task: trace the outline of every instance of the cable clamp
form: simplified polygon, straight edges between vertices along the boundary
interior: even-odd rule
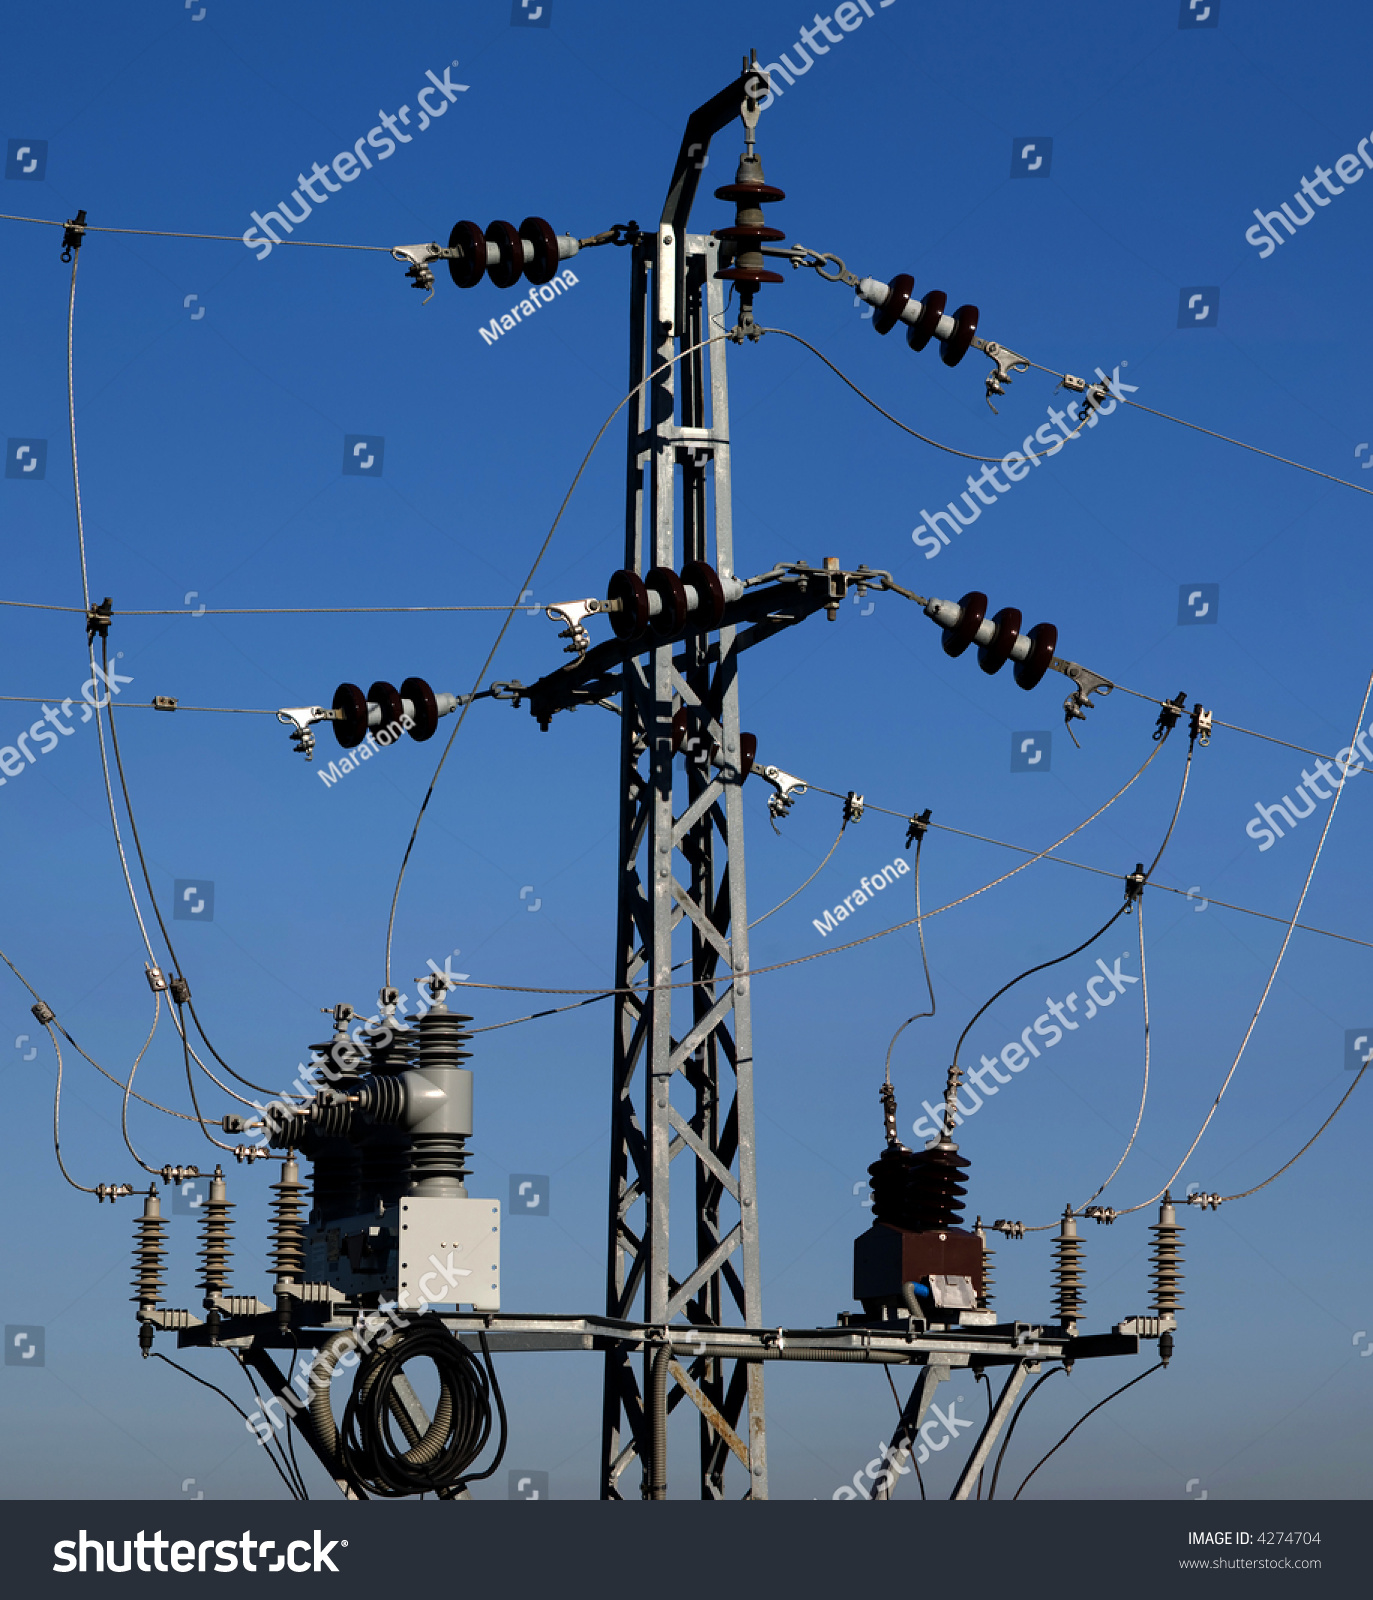
[[[1013,373],[1023,373],[1031,370],[1028,359],[993,341],[984,341],[974,338],[973,347],[981,350],[994,364],[995,370],[986,377],[986,400],[994,414],[1000,414],[990,400],[993,395],[1004,396]]]
[[[1141,900],[1147,881],[1142,862],[1138,862],[1134,872],[1126,876],[1124,880],[1127,904],[1132,904]]]
[[[1086,714],[1096,704],[1089,697],[1095,692],[1104,697],[1113,691],[1115,684],[1075,662],[1053,658],[1049,666],[1073,680],[1078,687],[1063,702],[1065,725],[1076,746],[1080,747],[1071,725],[1074,720],[1085,720]]]
[[[863,796],[853,791],[849,791],[844,801],[843,820],[845,824],[861,821],[865,807],[865,801]]]
[[[86,231],[86,212],[84,208],[78,211],[74,219],[68,219],[64,225],[61,259],[64,263],[73,261],[73,251],[79,251]]]
[[[1023,1239],[1025,1231],[1025,1226],[1023,1222],[998,1219],[990,1225],[993,1230],[1001,1234],[1006,1238],[1018,1240]]]
[[[1160,740],[1175,728],[1185,706],[1186,696],[1181,690],[1174,700],[1163,702],[1153,736],[1155,741]]]
[[[55,1013],[44,1001],[40,1000],[30,1008],[32,1013],[39,1023],[45,1026],[55,1020]]]
[[[179,1005],[188,1004],[191,998],[191,991],[188,981],[179,974],[172,978],[168,987],[171,999]]]
[[[444,253],[436,243],[394,247],[390,252],[395,260],[410,262],[406,274],[416,288],[432,294],[435,283],[434,275],[428,263],[442,257]]]
[[[769,816],[775,820],[787,815],[795,798],[808,792],[807,782],[786,772],[775,766],[755,766],[754,770],[777,791],[768,798]]]
[[[318,705],[279,709],[276,714],[278,721],[293,730],[291,736],[293,748],[304,755],[307,761],[312,760],[315,743],[314,735],[310,730],[312,724],[326,720],[332,720],[331,713]]]
[[[1099,1224],[1104,1225],[1111,1225],[1121,1213],[1113,1208],[1102,1206],[1089,1206],[1083,1209],[1082,1215],[1089,1217]]]
[[[931,810],[928,806],[921,814],[911,816],[908,823],[908,828],[904,848],[908,850],[913,842],[923,839],[930,825]]]
[[[1082,393],[1086,391],[1088,385],[1086,380],[1070,374],[1064,374],[1060,382],[1056,387],[1065,389],[1075,393]]]
[[[169,696],[155,696],[151,703],[152,707],[159,710],[173,712],[178,709],[178,698]]]
[[[113,614],[111,597],[107,596],[100,604],[88,606],[86,616],[86,629],[89,644],[98,634],[101,639],[107,639],[108,631]]]
[[[1204,747],[1209,745],[1212,728],[1212,713],[1197,702],[1193,708],[1191,716],[1190,737]]]
[[[583,625],[585,617],[607,611],[607,602],[597,598],[589,597],[585,599],[546,605],[544,609],[548,619],[563,621],[566,625],[559,633],[558,637],[570,639],[570,643],[564,647],[564,653],[574,653],[580,661],[590,646],[590,637]]]
[[[1186,1204],[1216,1211],[1223,1202],[1223,1197],[1217,1193],[1194,1192],[1186,1195]]]
[[[130,1195],[134,1192],[132,1186],[128,1184],[113,1185],[101,1183],[94,1190],[99,1204],[107,1199],[113,1204],[115,1200]]]
[[[1086,423],[1092,413],[1102,406],[1110,394],[1109,385],[1103,381],[1086,387],[1082,406],[1078,410],[1078,423]]]
[[[166,992],[168,985],[165,976],[159,967],[153,963],[145,963],[145,972],[151,991],[155,993]]]

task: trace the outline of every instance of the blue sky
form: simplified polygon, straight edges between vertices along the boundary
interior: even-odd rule
[[[197,617],[196,608],[510,604],[590,439],[625,391],[627,254],[585,252],[570,291],[491,347],[478,334],[517,294],[441,281],[427,305],[386,253],[280,248],[261,261],[236,236],[446,69],[466,87],[441,117],[318,205],[295,238],[383,247],[445,237],[457,219],[541,215],[579,237],[658,215],[687,113],[729,81],[749,47],[774,62],[814,19],[780,0],[664,8],[552,0],[548,27],[514,26],[508,0],[409,11],[375,5],[79,4],[7,18],[0,134],[46,162],[0,187],[6,214],[232,236],[228,242],[98,233],[81,250],[76,309],[77,426],[92,596],[182,614],[115,621],[125,701],[261,709],[328,701],[337,682],[422,675],[440,689],[468,689],[500,624],[494,615]],[[1373,184],[1348,183],[1266,256],[1244,234],[1370,134],[1367,13],[1351,5],[1220,4],[1216,26],[1180,27],[1176,0],[1122,7],[893,2],[827,48],[762,117],[758,142],[788,238],[981,307],[980,331],[1058,373],[1119,369],[1141,403],[1363,485],[1373,424],[1359,381],[1373,337],[1366,288]],[[1185,691],[1226,721],[1329,755],[1349,741],[1368,677],[1368,502],[1357,492],[1124,407],[1011,488],[933,560],[911,541],[921,517],[963,494],[969,465],[897,431],[790,340],[730,351],[738,570],[830,555],[887,569],[923,595],[979,590],[1059,627],[1059,652],[1149,697]],[[1307,1159],[1254,1199],[1186,1216],[1187,1294],[1174,1365],[1092,1421],[1029,1491],[1045,1497],[1359,1497],[1370,1493],[1367,1090],[1362,1087]],[[395,870],[438,749],[405,742],[327,789],[272,718],[140,710],[119,722],[138,818],[158,888],[213,881],[214,922],[175,924],[201,1016],[229,1060],[286,1081],[337,1000],[372,1009]],[[138,1354],[127,1283],[133,1204],[99,1207],[61,1182],[50,1149],[52,1054],[9,973],[0,978],[5,1324],[46,1329],[45,1366],[0,1370],[0,1494],[251,1497],[281,1490],[227,1406]],[[941,653],[936,628],[890,596],[802,627],[746,658],[742,707],[764,758],[825,788],[1039,850],[1111,796],[1151,751],[1154,707],[1118,691],[1067,739],[1057,674],[1030,694]],[[402,897],[395,952],[403,981],[435,958],[489,982],[589,988],[611,978],[617,728],[590,709],[541,733],[525,711],[484,702],[469,716],[435,796]],[[1146,1200],[1181,1160],[1236,1055],[1307,874],[1328,804],[1263,852],[1245,824],[1300,783],[1311,756],[1222,728],[1198,755],[1170,848],[1146,899],[1153,1079],[1138,1143],[1105,1200]],[[849,1308],[851,1239],[868,1225],[857,1186],[882,1145],[877,1089],[887,1040],[920,995],[914,931],[757,981],[755,1019],[765,1320],[804,1326]],[[81,726],[0,788],[0,945],[102,1065],[125,1073],[151,1022],[142,948],[114,854],[93,727]],[[511,1171],[549,1176],[551,1215],[508,1222],[504,1302],[512,1309],[600,1309],[610,1013],[596,1006],[480,1039],[473,1193],[505,1196]],[[973,1212],[1042,1223],[1091,1193],[1121,1153],[1139,1102],[1143,1027],[1136,988],[984,1103],[962,1132]],[[1231,1194],[1265,1178],[1306,1141],[1346,1089],[1345,1032],[1373,1023],[1366,946],[1297,932],[1227,1098],[1178,1182]],[[0,478],[5,599],[80,606],[66,395],[67,269],[56,229],[0,223],[0,436],[47,442],[43,474]],[[965,1020],[1005,979],[1082,941],[1119,901],[1107,879],[1044,863],[927,924],[939,1015],[906,1031],[893,1060],[904,1127],[934,1097]],[[1065,397],[1042,370],[1019,375],[991,413],[976,351],[955,370],[875,334],[847,290],[799,272],[758,299],[759,319],[804,335],[888,410],[943,444],[988,457],[1015,449]],[[769,1368],[773,1494],[826,1498],[870,1457],[894,1410],[876,1372]],[[594,1494],[601,1364],[574,1357],[509,1357],[513,1466],[549,1471],[555,1497]],[[599,593],[620,556],[623,440],[617,424],[595,456],[535,581],[538,602]],[[781,962],[823,946],[812,921],[902,850],[901,821],[869,811],[812,886],[754,936],[754,962]],[[1183,737],[1064,853],[1121,877],[1161,843],[1182,777]],[[775,831],[749,785],[749,904],[764,911],[811,873],[839,829],[839,802],[812,791]],[[3,607],[0,693],[63,700],[86,677],[80,616]],[[1344,793],[1302,913],[1304,923],[1371,940],[1365,862],[1373,778]],[[64,1154],[83,1183],[131,1179],[113,1088],[78,1059],[63,1094]],[[1089,1328],[1100,1329],[1147,1306],[1147,1213],[1087,1232]],[[968,1042],[997,1052],[1058,998],[1136,944],[1128,921],[1096,949],[998,1001]],[[1015,864],[1005,848],[937,832],[924,850],[924,905],[953,901]],[[1024,1461],[1143,1364],[1083,1363],[1025,1416]],[[1049,1244],[1044,1234],[997,1249],[998,1307],[1023,1321],[1049,1313]],[[555,624],[519,613],[492,672],[529,681],[561,660]],[[265,1173],[236,1170],[239,1292],[259,1291]],[[140,1073],[146,1093],[183,1108],[179,1057],[164,1025]],[[134,1138],[157,1163],[205,1159],[166,1119],[138,1110]],[[709,190],[732,178],[738,127],[718,138],[692,226],[731,221]],[[851,923],[858,936],[912,915],[907,877]],[[380,478],[343,474],[345,436],[385,439]],[[191,1299],[191,1219],[174,1218],[172,1303]],[[1179,594],[1215,584],[1219,621],[1179,626]],[[1048,729],[1049,770],[1012,772],[1012,745]],[[522,1014],[523,997],[475,990],[479,1025]],[[8,745],[42,708],[0,700]],[[227,1359],[191,1358],[215,1382],[234,1378]],[[1011,176],[1033,142],[1049,170]],[[1285,1382],[1272,1384],[1277,1318]]]

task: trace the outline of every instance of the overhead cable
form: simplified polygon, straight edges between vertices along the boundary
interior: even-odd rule
[[[1336,789],[1292,916],[1289,921],[1278,953],[1235,1057],[1207,1114],[1193,1141],[1169,1178],[1152,1197],[1127,1209],[1132,1212],[1154,1204],[1170,1187],[1180,1174],[1205,1134],[1237,1070],[1259,1021],[1284,959],[1337,811],[1343,791],[1343,787]],[[1369,676],[1355,727],[1355,733],[1362,727],[1370,697],[1373,693],[1373,674]]]

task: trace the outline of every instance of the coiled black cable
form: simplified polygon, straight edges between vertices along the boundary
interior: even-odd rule
[[[478,1333],[485,1364],[434,1315],[409,1324],[389,1341],[361,1358],[340,1431],[339,1449],[346,1475],[372,1495],[392,1498],[429,1492],[451,1499],[469,1482],[491,1477],[504,1457],[507,1438],[507,1419],[485,1332]],[[432,1421],[423,1436],[398,1442],[391,1429],[400,1405],[393,1389],[405,1363],[420,1358],[431,1360],[438,1374],[439,1394]],[[467,1472],[491,1439],[493,1397],[499,1418],[500,1443],[491,1465],[479,1473]]]

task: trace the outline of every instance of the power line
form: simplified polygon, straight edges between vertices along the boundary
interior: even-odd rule
[[[1274,453],[1145,405],[1122,394],[1113,397],[1125,404],[1160,418],[1220,440],[1264,457],[1366,494],[1373,494],[1373,490],[1288,458],[1279,456]],[[1063,380],[1067,378],[1068,374],[1021,357],[1031,367]]]
[[[1012,1500],[1018,1500],[1022,1491],[1034,1475],[1089,1417],[1119,1395],[1165,1365],[1165,1361],[1160,1361],[1113,1392],[1088,1410],[1034,1466],[1022,1481]]]
[[[248,1417],[226,1392],[214,1384],[200,1377],[190,1370],[155,1350],[151,1350],[147,1353],[154,1358],[159,1359],[199,1384],[217,1394],[237,1412],[251,1431],[254,1431]],[[291,1481],[270,1450],[266,1450],[266,1454],[294,1500],[301,1498]]]
[[[1369,1060],[1365,1059],[1350,1086],[1330,1114],[1313,1135],[1290,1160],[1264,1181],[1241,1193],[1222,1197],[1222,1203],[1248,1197],[1268,1186],[1299,1160],[1324,1132],[1350,1097],[1369,1066]]]
[[[950,825],[931,821],[929,827],[976,841],[1011,850],[1033,858],[1067,866],[1103,877],[1120,878],[1118,872],[1049,853],[1054,850],[1054,846],[1048,847],[1048,851],[1034,851],[1027,847]],[[1206,904],[1266,920],[1287,924],[1289,918],[1206,896]],[[1295,926],[1300,930],[1373,950],[1373,942],[1313,925],[1299,922]],[[1195,889],[1184,889],[1151,880],[1151,888],[1190,899],[1197,898]],[[908,813],[866,801],[866,810],[908,821]],[[807,787],[815,792],[842,799],[843,795],[809,782]],[[938,908],[945,911],[949,906]]]
[[[1155,1195],[1128,1210],[1132,1212],[1153,1204],[1170,1188],[1194,1152],[1208,1128],[1232,1080],[1260,1018],[1285,956],[1337,810],[1343,787],[1336,790],[1291,919],[1288,924],[1281,946],[1233,1062],[1197,1134],[1172,1175]],[[1362,727],[1370,696],[1373,692],[1373,674],[1370,674],[1356,723],[1356,731]]]
[[[139,1066],[156,1032],[161,1016],[161,993],[154,993],[155,1009],[153,1022],[144,1045],[133,1062],[124,1091],[121,1107],[121,1131],[125,1144],[136,1163],[153,1176],[159,1176],[157,1170],[148,1165],[138,1154],[131,1141],[128,1129],[128,1115],[129,1101],[133,1094],[132,1084]]]
[[[793,340],[810,351],[860,398],[902,431],[922,442],[944,452],[960,458],[982,463],[1001,463],[1001,456],[989,457],[962,451],[934,440],[903,423],[858,386],[818,349],[811,343],[795,333],[779,328],[759,328],[759,333],[773,333]]]
[[[182,1035],[185,1048],[218,1087],[243,1104],[254,1105],[220,1082],[191,1049],[185,1035],[184,1018],[179,1009],[181,1004],[190,1002],[190,992],[182,964],[170,936],[160,909],[142,846],[120,751],[112,695],[105,709],[110,725],[111,740],[122,794],[144,880],[157,921],[177,974],[186,988],[186,1002],[178,1001],[178,1028]],[[215,1052],[197,1016],[193,1015],[196,1027],[216,1058],[235,1077],[239,1077]],[[106,636],[102,633],[102,660],[108,681],[108,652]],[[255,1084],[239,1079],[262,1092],[270,1092]]]
[[[1151,1043],[1147,963],[1144,933],[1144,896],[1140,895],[1136,904],[1137,926],[1139,950],[1141,991],[1143,1014],[1143,1078],[1140,1102],[1135,1123],[1124,1150],[1107,1178],[1078,1210],[1081,1212],[1101,1195],[1115,1178],[1132,1149],[1141,1125],[1149,1090]]]
[[[920,892],[920,876],[922,849],[929,822],[926,818],[924,827],[919,830],[916,841],[916,851],[913,869],[916,916],[915,921],[926,986],[930,1002],[930,1010],[916,1013],[909,1017],[898,1027],[889,1043],[884,1064],[884,1086],[891,1086],[891,1058],[895,1043],[905,1029],[917,1020],[935,1017],[937,1007],[925,944]]]
[[[1326,760],[1338,765],[1336,758],[1280,738],[1225,721],[1212,713],[1212,726],[1223,727],[1250,736]],[[1172,703],[1168,701],[1137,691],[1114,681],[1112,687],[1132,696],[1162,707]]]
[[[1159,741],[1133,776],[1109,799],[1086,819],[1053,844],[1034,854],[1026,862],[975,890],[923,915],[928,918],[957,907],[1005,881],[1040,859],[1056,859],[1048,854],[1086,827],[1119,799],[1140,776],[1157,755],[1166,741]],[[519,993],[582,994],[602,996],[620,993],[644,995],[660,990],[694,987],[719,981],[719,977],[708,979],[692,979],[676,983],[607,990],[484,983],[463,980],[455,987]],[[912,918],[870,935],[790,960],[730,973],[731,978],[740,979],[777,971],[840,953],[875,941],[915,925],[918,919]]]
[[[775,905],[770,910],[751,920],[748,925],[750,931],[790,903],[818,876],[834,854],[845,833],[850,816],[846,809],[838,834],[819,864],[797,889]]]
[[[1066,1367],[1061,1365],[1052,1367],[1037,1380],[1021,1400],[1009,1424],[998,1454],[988,1495],[988,1501],[994,1500],[1002,1463],[1011,1439],[1021,1415],[1035,1392],[1056,1373],[1066,1372]]]
[[[504,605],[412,605],[405,606],[269,607],[237,608],[191,608],[185,607],[152,609],[134,608],[112,608],[109,616],[183,616],[188,617],[246,615],[289,615],[415,613],[504,612],[509,608]],[[0,600],[0,605],[81,615],[83,608],[12,600]],[[541,605],[529,609],[542,610]]]
[[[99,226],[87,223],[81,223],[81,231],[170,238],[198,239],[242,243],[242,236],[192,232]],[[279,245],[375,252],[390,254],[392,249],[388,247],[289,239],[277,241]],[[58,221],[0,213],[0,219],[53,227],[64,227],[72,225]],[[80,252],[74,250],[73,259]]]
[[[1143,405],[1137,401],[1125,399],[1125,403],[1163,419],[1234,445],[1240,448],[1346,487],[1368,494],[1373,494],[1373,490],[1296,461],[1291,460],[1193,423]]]

